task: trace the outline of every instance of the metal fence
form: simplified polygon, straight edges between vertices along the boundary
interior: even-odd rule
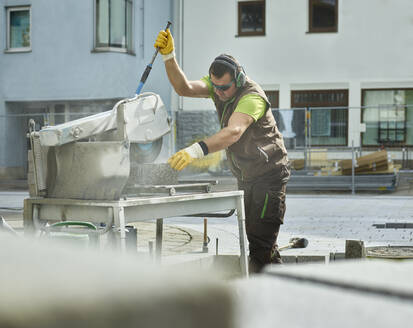
[[[280,109],[272,109],[273,113],[280,131],[283,135],[284,140],[293,169],[293,178],[289,181],[290,188],[304,189],[353,190],[393,190],[397,183],[397,170],[412,168],[411,152],[413,142],[413,105],[381,105],[379,106],[351,107],[336,107],[332,108],[316,107]],[[176,120],[177,148],[180,149],[210,135],[220,128],[215,111],[184,111],[178,113]],[[225,160],[225,153],[220,155],[212,154],[193,165],[191,173],[202,172],[206,171],[213,174],[230,174]],[[356,170],[358,158],[381,150],[386,150],[388,155],[388,165],[384,167],[372,168],[371,172],[361,174]],[[350,160],[354,167],[353,174],[347,170],[344,174],[341,168],[342,162]]]
[[[293,137],[300,136],[301,131],[301,144],[303,139],[302,136],[305,132],[307,146],[346,146],[351,143],[350,130],[357,131],[361,134],[355,138],[361,138],[359,143],[364,147],[390,147],[413,146],[413,105],[380,105],[376,106],[352,107],[336,107],[332,108],[322,107],[312,108],[278,109],[273,111],[275,115],[279,117],[279,126],[280,130],[284,131],[284,137],[290,137],[293,132]],[[285,124],[285,117],[289,123]],[[292,111],[292,114],[286,114]]]
[[[351,158],[354,151],[356,158],[364,153],[368,153],[382,149],[387,149],[394,157],[395,161],[402,163],[404,168],[410,168],[410,150],[413,146],[413,105],[404,106],[404,114],[400,110],[400,106],[393,105],[381,106],[352,107],[316,108],[309,107],[305,108],[273,109],[273,113],[291,159],[296,160],[301,160],[303,166],[307,169],[328,165],[330,160],[339,160]],[[195,141],[208,136],[213,132],[219,130],[219,124],[214,111],[184,111],[178,113],[176,118],[177,130],[177,149],[187,146]]]
[[[344,160],[354,159],[381,149],[387,150],[396,169],[412,169],[411,151],[413,147],[413,105],[381,105],[361,107],[335,107],[331,108],[317,107],[278,109],[272,110],[279,129],[283,135],[285,144],[296,175],[313,175],[326,176],[339,174],[340,162]],[[11,168],[10,174],[23,178],[27,173],[27,143],[26,134],[28,130],[28,123],[31,118],[35,121],[37,130],[46,125],[54,125],[97,113],[94,111],[72,110],[61,113],[36,112],[15,114],[0,115],[0,168]],[[215,111],[207,110],[205,111],[182,111],[175,113],[175,130],[173,134],[177,150],[191,143],[211,135],[220,129]],[[222,152],[208,156],[194,165],[188,172],[208,172],[214,174],[230,174],[225,160],[225,154]]]
[[[29,142],[27,136],[29,129],[29,123],[32,119],[35,124],[35,130],[40,130],[43,126],[56,125],[71,120],[95,114],[97,112],[79,112],[57,113],[34,112],[28,113],[0,115],[0,179],[26,179],[28,170],[27,152],[29,148]]]

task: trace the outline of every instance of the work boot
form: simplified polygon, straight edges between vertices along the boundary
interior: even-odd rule
[[[271,264],[283,264],[283,262],[281,258],[281,256],[278,249],[278,245],[274,245],[271,252]]]
[[[264,266],[257,261],[251,258],[249,258],[249,274],[257,274],[261,272]]]

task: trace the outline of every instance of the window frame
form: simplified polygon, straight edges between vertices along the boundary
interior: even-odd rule
[[[31,52],[32,50],[32,23],[31,6],[29,5],[26,5],[22,6],[8,6],[4,9],[6,9],[6,46],[5,53],[12,53]],[[28,11],[29,13],[29,35],[30,45],[27,47],[12,48],[10,43],[11,39],[10,41],[11,25],[10,27],[11,22],[10,18],[11,12],[15,12],[17,11]]]
[[[348,145],[349,137],[349,116],[350,112],[349,107],[349,89],[311,89],[295,90],[291,90],[291,108],[323,109],[334,108],[339,108],[339,110],[346,110],[345,120],[345,124],[346,128],[345,133],[345,142],[338,144],[317,144],[313,146],[318,147],[343,147]],[[307,103],[296,102],[294,98],[295,95],[301,93],[316,93],[333,94],[339,92],[343,93],[345,99],[341,104],[338,100],[336,104],[332,104],[328,102],[321,102],[312,105]]]
[[[291,106],[295,108],[302,108],[307,107],[311,108],[324,107],[348,107],[349,99],[349,89],[340,88],[338,89],[315,89],[291,90]],[[337,93],[341,91],[346,98],[346,100],[341,103],[337,101],[337,105],[331,105],[331,103],[323,101],[318,103],[317,105],[309,105],[305,103],[296,102],[294,98],[295,93],[296,94],[303,93],[317,93],[332,94]]]
[[[266,94],[267,98],[271,105],[270,108],[273,109],[278,109],[279,107],[279,90],[275,90],[265,89],[264,92]],[[272,103],[270,100],[273,96],[275,100],[275,103]]]
[[[257,0],[253,1],[238,1],[238,35],[236,35],[240,37],[251,36],[265,36],[266,34],[266,1],[264,0]],[[241,26],[241,12],[242,6],[256,4],[258,3],[263,5],[262,13],[263,21],[263,31],[243,32]]]
[[[387,148],[394,148],[392,149],[403,147],[409,147],[413,146],[413,143],[408,143],[407,139],[408,135],[407,125],[408,123],[407,111],[409,106],[412,106],[408,104],[398,105],[405,108],[405,117],[404,124],[405,122],[404,131],[404,141],[391,143],[391,142],[380,143],[379,136],[376,144],[365,144],[363,138],[362,133],[360,133],[360,142],[361,146],[367,149],[377,149],[377,147],[384,146]],[[365,88],[361,89],[361,99],[360,122],[361,124],[365,124],[363,117],[365,109],[370,106],[365,105],[366,91],[397,91],[395,90],[412,91],[413,88],[407,88],[403,87],[397,88],[391,87],[389,88]],[[390,106],[398,106],[395,104],[384,104],[385,107]],[[380,105],[369,105],[374,106],[380,107]],[[398,128],[393,130],[399,130]],[[391,128],[387,130],[392,130]]]
[[[398,122],[395,121],[394,127],[391,127],[390,124],[392,121],[388,119],[382,119],[381,115],[382,112],[379,113],[378,140],[379,144],[387,146],[392,145],[400,146],[401,145],[406,145],[407,133],[406,125],[407,121],[407,105],[394,105],[393,111],[398,112],[403,111],[403,126],[400,128]],[[397,136],[399,132],[402,132],[403,139],[398,141]],[[382,139],[382,131],[386,132],[387,139]],[[390,135],[392,131],[394,134],[395,140],[390,140]],[[386,127],[382,127],[382,123],[386,124]]]
[[[129,2],[131,6],[131,10],[130,17],[131,21],[130,24],[130,28],[126,27],[125,36],[126,43],[126,47],[100,46],[97,45],[98,40],[97,33],[98,12],[97,5],[97,0],[93,0],[94,4],[94,36],[92,53],[113,52],[123,53],[133,55],[135,55],[133,37],[133,35],[135,20],[134,10],[135,6],[135,0],[124,0],[126,4],[125,17],[126,22],[129,16],[127,10],[127,2]],[[130,31],[130,36],[127,35],[129,29]],[[130,44],[128,44],[128,40],[130,40]]]
[[[309,8],[308,9],[308,15],[309,19],[308,24],[308,33],[337,33],[338,31],[338,17],[339,9],[338,11],[339,4],[339,0],[334,0],[336,1],[335,10],[335,25],[332,27],[327,27],[323,28],[317,27],[319,28],[315,28],[312,26],[313,12],[313,4],[314,4],[320,1],[321,0],[309,0],[308,3]]]

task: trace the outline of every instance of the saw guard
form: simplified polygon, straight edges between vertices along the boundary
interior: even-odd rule
[[[112,110],[65,123],[29,133],[31,140],[35,139],[37,147],[32,147],[32,155],[35,166],[33,184],[33,195],[45,195],[52,198],[62,198],[108,200],[119,199],[133,169],[139,163],[154,163],[161,153],[163,142],[163,136],[170,131],[170,120],[164,105],[158,94],[146,93],[133,98],[119,101]],[[43,152],[47,156],[40,156]],[[41,177],[43,170],[45,174]]]
[[[120,103],[115,108],[116,111],[123,111],[123,118],[126,131],[126,138],[132,143],[142,143],[144,144],[153,142],[161,138],[166,134],[170,132],[170,120],[164,105],[159,95],[148,93],[146,93]],[[118,121],[118,130],[120,125]],[[120,117],[119,112],[117,117]]]
[[[152,93],[144,93],[133,98],[121,100],[114,106],[112,110],[85,117],[58,125],[45,127],[39,131],[40,144],[43,146],[60,146],[71,142],[78,141],[109,132],[113,130],[118,130],[117,137],[118,141],[127,139],[131,142],[142,143],[147,143],[155,141],[171,131],[171,127],[170,120],[164,105],[159,95]]]

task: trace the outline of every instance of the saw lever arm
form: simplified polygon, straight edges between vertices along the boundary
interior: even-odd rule
[[[146,68],[141,77],[140,82],[136,91],[136,94],[139,95],[143,87],[143,86],[147,79],[149,75],[152,68],[152,66],[159,51],[158,47],[152,57],[151,61],[146,67]],[[165,31],[170,27],[172,23],[169,21],[168,21]]]

